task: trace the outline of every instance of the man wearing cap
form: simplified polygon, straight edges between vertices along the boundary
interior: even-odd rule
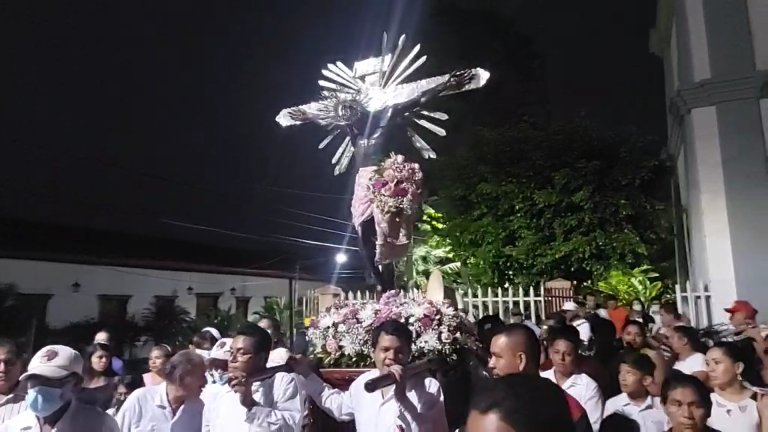
[[[582,307],[574,302],[566,302],[562,307],[561,311],[566,318],[567,322],[572,325],[578,330],[580,339],[584,342],[584,347],[588,345],[592,337],[592,332],[591,327],[588,321],[582,317]]]
[[[19,432],[23,431],[38,432],[120,432],[117,422],[110,416],[97,408],[77,403],[75,396],[83,381],[81,374],[83,366],[83,359],[77,352],[67,346],[52,345],[43,348],[32,357],[26,373],[20,377],[21,383],[28,387],[26,398],[28,410],[0,426],[0,432]]]
[[[223,392],[228,388],[227,384],[228,376],[228,362],[231,352],[232,338],[223,338],[210,350],[210,357],[207,362],[208,366],[208,370],[206,374],[208,383],[201,394],[200,398],[207,404],[213,401],[217,395]]]

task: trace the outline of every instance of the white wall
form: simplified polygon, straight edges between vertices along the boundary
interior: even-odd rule
[[[750,28],[755,59],[756,67],[758,71],[768,70],[768,1],[764,0],[747,0],[749,14]]]
[[[0,259],[0,281],[17,284],[21,293],[53,295],[48,305],[48,324],[55,327],[65,326],[69,323],[98,315],[98,295],[132,295],[128,305],[128,314],[139,316],[142,310],[149,305],[156,295],[178,295],[177,303],[195,314],[196,294],[209,293],[224,293],[219,300],[219,308],[226,309],[234,305],[236,297],[251,297],[248,314],[258,311],[263,304],[264,297],[288,297],[289,280],[248,276],[199,273],[85,265],[9,259]],[[300,281],[297,288],[297,296],[327,284],[321,282]],[[76,280],[80,285],[80,293],[72,293],[71,286]],[[194,295],[187,295],[187,289],[191,285],[194,289]],[[229,293],[232,287],[238,289],[235,297]]]

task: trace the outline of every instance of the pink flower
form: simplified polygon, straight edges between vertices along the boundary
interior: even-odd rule
[[[331,338],[327,340],[325,345],[326,349],[329,353],[334,354],[338,352],[339,348],[339,346],[336,340]]]
[[[404,187],[397,187],[397,188],[392,189],[391,196],[398,197],[405,197],[409,195],[409,191]]]
[[[373,185],[374,189],[375,190],[379,191],[381,190],[389,184],[390,183],[386,180],[381,178],[375,180]]]
[[[428,317],[422,317],[419,321],[420,326],[425,329],[428,329],[432,327],[433,323],[432,319]]]

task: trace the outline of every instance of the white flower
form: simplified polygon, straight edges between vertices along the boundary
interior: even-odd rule
[[[334,323],[334,321],[332,317],[328,315],[323,315],[325,316],[321,316],[320,320],[318,322],[318,326],[321,328],[326,328],[331,327]]]

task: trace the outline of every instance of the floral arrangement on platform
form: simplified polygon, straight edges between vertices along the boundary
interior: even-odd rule
[[[373,171],[370,181],[374,205],[382,214],[387,215],[391,214],[408,215],[416,213],[420,205],[420,195],[422,187],[423,174],[418,164],[405,161],[405,156],[392,154],[386,159]]]
[[[371,341],[373,329],[382,322],[392,319],[403,321],[414,333],[412,352],[413,359],[440,356],[450,361],[455,360],[459,349],[466,347],[475,348],[478,343],[471,325],[464,315],[457,311],[447,302],[439,303],[423,298],[407,298],[396,290],[385,293],[379,301],[359,302],[338,302],[331,307],[329,312],[320,314],[311,324],[307,332],[311,356],[320,359],[325,367],[348,368],[370,367],[373,363]]]

